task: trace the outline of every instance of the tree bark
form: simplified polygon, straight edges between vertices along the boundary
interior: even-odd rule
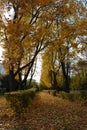
[[[68,74],[68,72],[66,72],[65,64],[62,60],[61,62],[62,69],[64,80],[64,91],[66,92],[70,92],[70,78]]]
[[[14,72],[13,74],[13,69],[10,69],[9,72],[8,81],[9,79],[9,90],[8,88],[9,92],[14,91],[15,91],[16,86],[14,85],[16,85],[15,81]]]

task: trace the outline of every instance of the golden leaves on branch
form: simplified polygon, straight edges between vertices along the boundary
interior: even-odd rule
[[[50,0],[34,0],[36,4],[40,5],[44,5],[50,3],[52,1]]]

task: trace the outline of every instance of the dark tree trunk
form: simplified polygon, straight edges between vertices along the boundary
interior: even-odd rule
[[[53,89],[57,90],[58,88],[56,76],[56,74],[57,73],[53,72]]]
[[[9,74],[8,78],[9,82],[8,80],[9,84],[9,90],[8,88],[9,92],[14,91],[15,91],[16,87],[15,85],[16,85],[14,76],[13,71],[14,70],[9,70]]]
[[[70,90],[70,78],[67,71],[66,72],[65,63],[62,61],[61,63],[62,69],[64,80],[64,90],[65,92],[69,92]]]
[[[58,85],[57,78],[57,73],[53,72],[55,71],[50,71],[51,82],[52,86],[53,89],[59,91],[60,90]]]

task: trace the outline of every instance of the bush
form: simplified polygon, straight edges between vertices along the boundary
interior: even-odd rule
[[[8,93],[5,93],[5,96],[8,102],[8,103],[13,111],[16,113],[14,114],[18,114],[17,115],[22,113],[24,110],[25,109],[31,104],[31,102],[35,95],[35,89],[31,89],[29,90],[22,90]]]
[[[35,87],[37,92],[45,90],[49,90],[50,89],[45,86],[42,86],[42,85],[38,83],[37,86],[34,86],[34,89]]]
[[[27,80],[27,88],[30,88],[37,87],[38,83],[34,80],[33,79],[30,83],[30,80]]]
[[[42,86],[38,85],[37,84],[36,89],[37,93],[38,91],[42,91],[43,90]]]
[[[80,94],[79,99],[82,104],[85,103],[83,104],[87,103],[87,91],[83,90],[85,91],[80,91],[79,96]]]
[[[87,103],[87,91],[79,91],[81,92],[77,92],[73,93],[75,92],[71,93],[61,92],[59,93],[59,97],[64,98],[62,99],[66,99],[70,101],[75,101],[83,104],[86,103]]]
[[[55,96],[56,96],[57,92],[56,90],[52,90],[52,95]]]
[[[54,96],[58,95],[57,94],[57,91],[55,90],[50,90],[50,94]]]
[[[6,93],[6,88],[0,88],[0,95],[4,95],[5,91]]]
[[[67,99],[67,96],[65,92],[60,92],[58,96],[63,99]]]
[[[1,86],[3,90],[6,90],[2,92],[5,92],[3,93],[7,92],[14,91],[18,90],[19,81],[15,79],[14,80],[14,85],[12,89],[10,91],[9,80],[9,76],[11,75],[2,75],[2,78],[1,76],[0,80],[2,84]]]

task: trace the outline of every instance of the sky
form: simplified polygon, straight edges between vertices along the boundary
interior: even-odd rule
[[[40,83],[38,82],[40,82],[41,72],[42,66],[41,57],[42,56],[38,55],[37,60],[36,71],[34,76],[33,79],[37,81],[36,82]]]
[[[4,21],[6,17],[7,20],[8,19],[12,19],[14,14],[13,12],[13,8],[12,7],[10,11],[6,11],[8,10],[6,9],[1,12],[5,11],[4,15],[5,17],[2,17]],[[3,50],[1,46],[0,48],[0,60],[2,60],[2,54]]]

